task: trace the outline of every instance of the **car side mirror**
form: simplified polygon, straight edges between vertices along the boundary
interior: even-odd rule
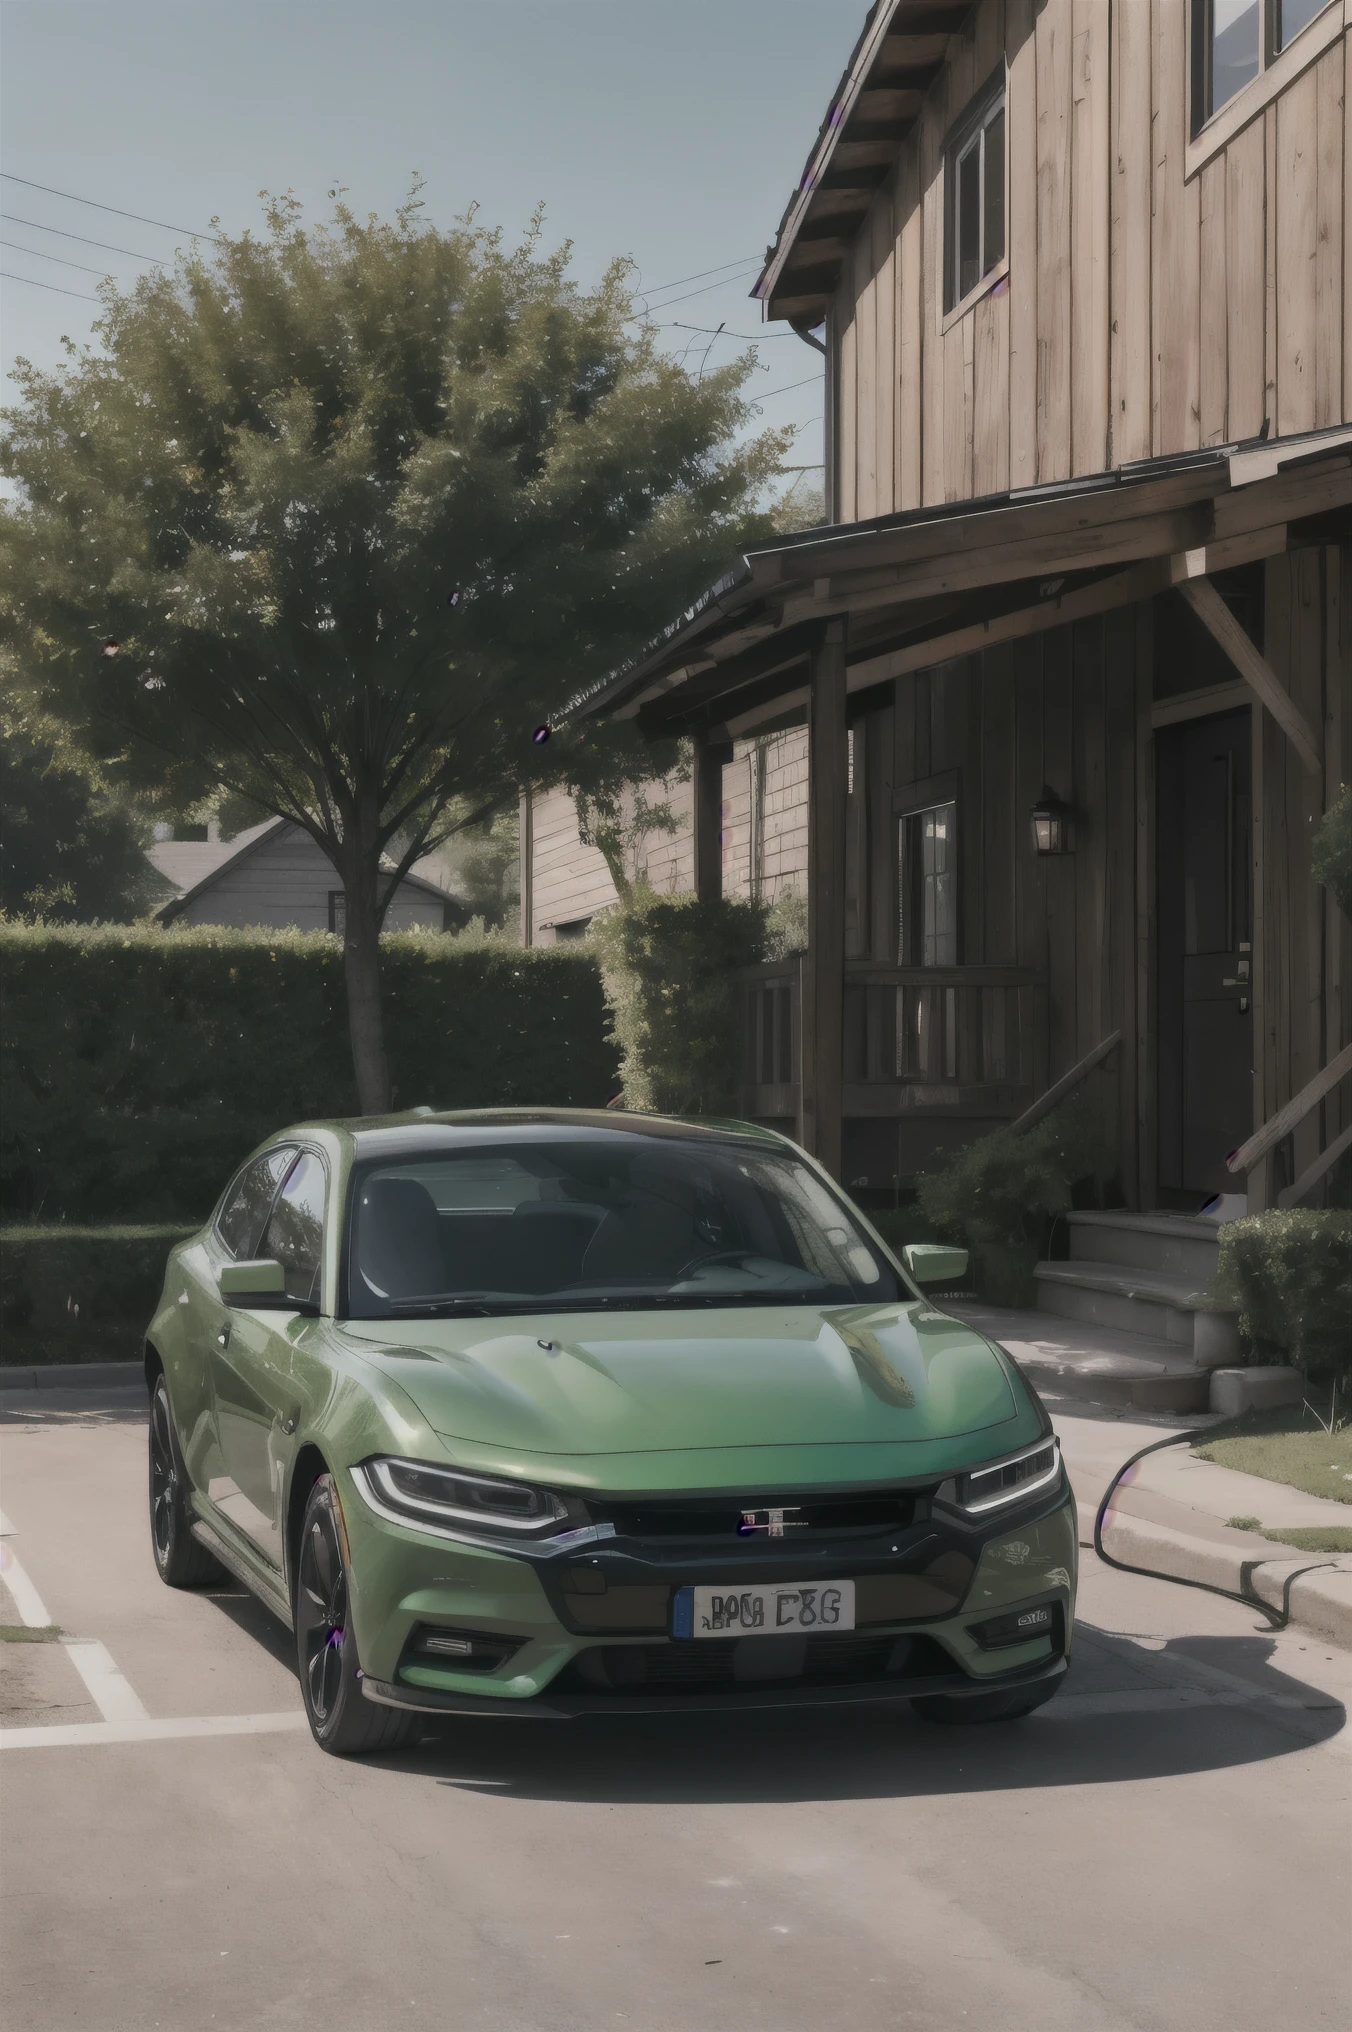
[[[273,1259],[252,1259],[224,1265],[219,1276],[220,1295],[227,1305],[251,1309],[306,1310],[306,1305],[286,1294],[284,1265]]]
[[[904,1267],[918,1285],[934,1284],[951,1285],[959,1283],[966,1277],[969,1263],[969,1251],[948,1245],[913,1243],[904,1246],[901,1253]]]

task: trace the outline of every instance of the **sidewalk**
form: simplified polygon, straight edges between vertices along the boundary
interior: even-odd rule
[[[1104,1532],[1105,1550],[1118,1559],[1181,1579],[1198,1580],[1290,1610],[1291,1622],[1352,1648],[1352,1555],[1299,1552],[1228,1524],[1231,1516],[1256,1516],[1266,1528],[1352,1527],[1352,1507],[1200,1459],[1182,1442],[1138,1462],[1116,1491]],[[1079,1505],[1081,1546],[1092,1548],[1095,1511],[1115,1472],[1132,1454],[1169,1434],[1221,1424],[1209,1411],[1182,1415],[1167,1400],[1201,1372],[1162,1343],[1048,1314],[959,1302],[948,1308],[1004,1347],[1042,1395],[1055,1422]],[[1145,1407],[1130,1393],[1144,1387]],[[1348,1432],[1348,1467],[1352,1472],[1352,1436]]]

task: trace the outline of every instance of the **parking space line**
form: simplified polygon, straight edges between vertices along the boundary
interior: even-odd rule
[[[94,1639],[72,1639],[63,1646],[106,1723],[134,1722],[149,1719],[147,1711],[104,1645]]]
[[[303,1731],[308,1726],[303,1709],[277,1713],[153,1719],[148,1716],[101,1722],[49,1725],[0,1729],[0,1751],[50,1747],[54,1748]]]
[[[23,1623],[31,1628],[51,1628],[52,1620],[36,1588],[11,1550],[6,1546],[4,1559],[0,1572],[11,1595]]]

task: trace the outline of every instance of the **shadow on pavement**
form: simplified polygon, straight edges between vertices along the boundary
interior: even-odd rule
[[[1065,1708],[1058,1714],[1056,1701],[1023,1722],[947,1728],[921,1722],[907,1706],[579,1719],[568,1722],[479,1720],[428,1723],[433,1733],[415,1749],[375,1761],[390,1768],[424,1776],[451,1790],[480,1790],[536,1799],[598,1803],[763,1803],[913,1796],[1131,1782],[1266,1762],[1338,1735],[1347,1711],[1323,1692],[1271,1666],[1272,1640],[1262,1636],[1180,1640],[1153,1652],[1080,1624],[1077,1658],[1064,1684]],[[1075,1712],[1080,1699],[1145,1693],[1163,1696],[1181,1690],[1215,1698],[1206,1704],[1113,1712]],[[1227,1704],[1240,1678],[1260,1697],[1249,1704]],[[1228,1676],[1220,1689],[1205,1668]]]

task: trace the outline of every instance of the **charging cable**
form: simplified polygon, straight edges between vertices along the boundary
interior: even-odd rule
[[[1281,1608],[1277,1609],[1255,1592],[1238,1592],[1210,1583],[1119,1560],[1105,1550],[1102,1537],[1103,1527],[1113,1496],[1129,1470],[1145,1457],[1163,1448],[1204,1439],[1212,1436],[1207,1428],[1194,1428],[1156,1441],[1133,1454],[1116,1472],[1099,1505],[1094,1524],[1094,1550],[1100,1560],[1116,1569],[1207,1591],[1250,1608],[1258,1609],[1267,1616],[1273,1630],[1284,1630],[1290,1622],[1290,1597],[1294,1581],[1305,1573],[1336,1564],[1331,1559],[1315,1561],[1288,1574],[1284,1582]],[[1245,1567],[1270,1563],[1264,1560],[1245,1562]]]

